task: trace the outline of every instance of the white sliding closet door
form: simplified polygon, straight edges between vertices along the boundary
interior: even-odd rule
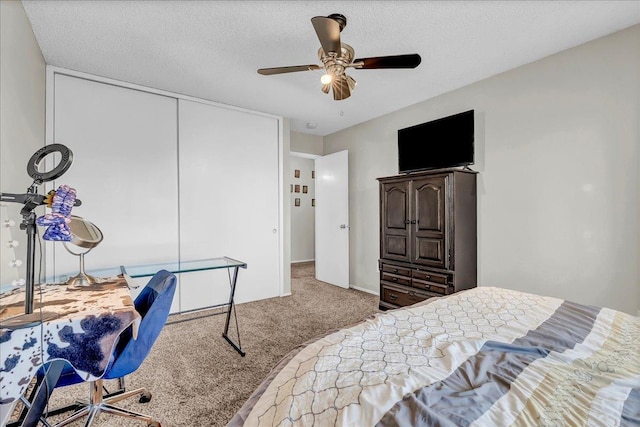
[[[84,217],[97,225],[104,234],[104,241],[86,256],[86,270],[123,265],[144,264],[178,259],[177,99],[55,73],[53,142],[65,144],[74,152],[74,162],[70,170],[55,183],[55,187],[64,183],[76,188],[78,197],[83,202],[82,206],[74,208],[72,213]],[[55,260],[55,274],[78,272],[78,258],[68,254],[59,242],[48,246],[53,247]]]
[[[223,256],[239,259],[247,263],[248,268],[239,272],[236,302],[241,302],[279,296],[280,288],[279,265],[279,217],[278,120],[273,118],[181,99],[179,103],[179,134],[180,260],[189,260]],[[184,273],[181,278],[181,291],[182,311],[226,301],[229,294],[227,271]]]

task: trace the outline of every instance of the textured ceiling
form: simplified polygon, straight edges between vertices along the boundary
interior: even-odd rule
[[[291,118],[291,130],[318,135],[326,135],[619,30],[640,22],[640,1],[497,1],[491,2],[369,1],[57,1],[23,1],[24,6],[45,59],[49,64]],[[316,56],[319,44],[310,21],[311,17],[341,12],[349,21],[340,37],[355,48],[357,57],[420,53],[423,63],[415,70],[347,70],[359,83],[350,99],[336,101],[321,92],[320,70],[270,76],[257,75],[257,68],[292,65],[319,64]],[[315,130],[305,128],[307,122],[318,123]]]

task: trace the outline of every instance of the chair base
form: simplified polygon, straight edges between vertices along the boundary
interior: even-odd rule
[[[128,418],[135,419],[146,422],[148,426],[157,427],[161,427],[160,423],[147,415],[117,407],[112,404],[136,395],[141,395],[140,401],[149,401],[151,395],[145,388],[141,388],[129,391],[105,398],[103,398],[102,392],[103,388],[101,379],[91,383],[90,402],[82,402],[86,405],[64,420],[51,427],[62,427],[74,422],[83,417],[88,416],[84,427],[90,427],[101,412]]]

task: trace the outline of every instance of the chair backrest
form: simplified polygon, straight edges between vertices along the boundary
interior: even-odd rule
[[[106,379],[118,378],[129,374],[137,369],[142,363],[148,354],[152,346],[159,335],[167,320],[175,291],[177,276],[165,270],[159,270],[151,279],[134,301],[136,309],[142,317],[138,331],[137,338],[133,339],[130,329],[121,335],[110,365],[106,370],[104,377]]]

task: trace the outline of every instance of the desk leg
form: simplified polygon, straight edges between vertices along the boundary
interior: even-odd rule
[[[227,313],[224,330],[222,335],[225,340],[243,357],[247,354],[241,349],[240,337],[238,325],[236,316],[234,311],[234,315],[236,322],[236,328],[238,339],[238,346],[233,342],[228,335],[229,326],[232,309],[235,310],[234,303],[234,298],[239,267],[235,267],[231,284],[231,288],[229,302],[229,307]]]
[[[37,426],[38,423],[43,413],[48,401],[61,374],[65,364],[65,360],[55,360],[50,363],[43,380],[38,387],[30,407],[22,424],[23,427]]]

